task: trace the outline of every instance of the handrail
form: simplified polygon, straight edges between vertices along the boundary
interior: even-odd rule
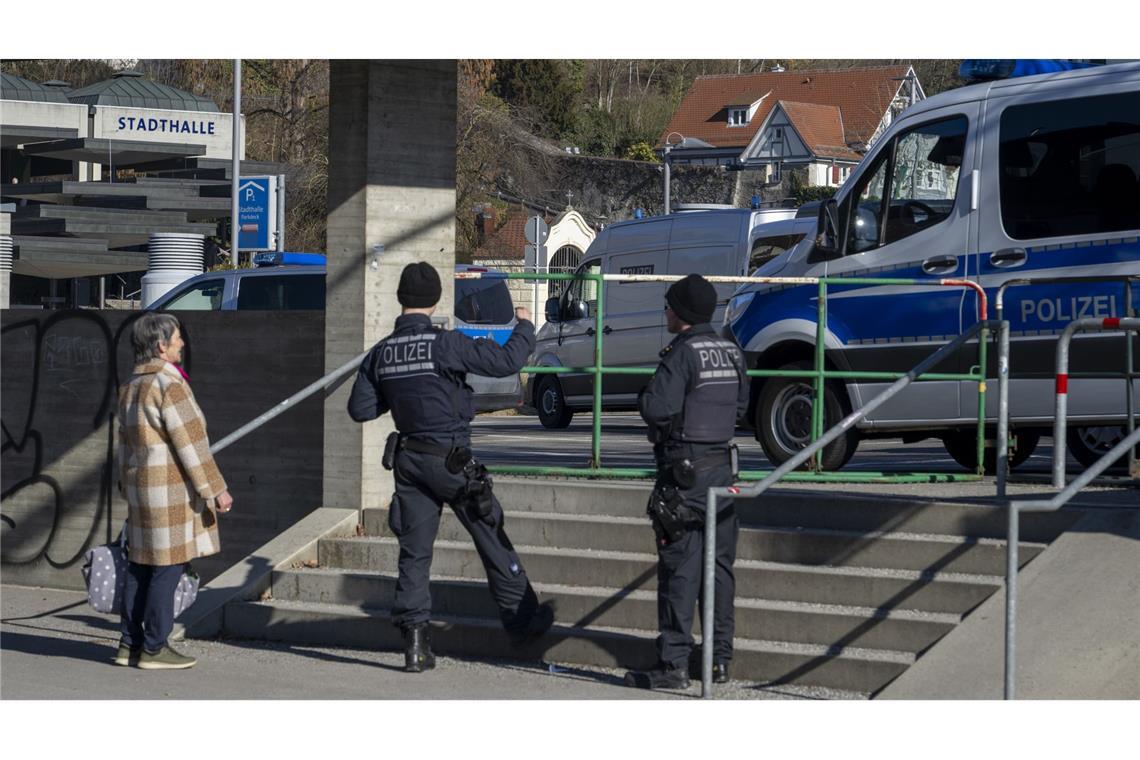
[[[1054,442],[1053,457],[1053,488],[1063,488],[1065,484],[1065,447],[1067,420],[1067,412],[1069,349],[1071,341],[1076,332],[1113,331],[1140,331],[1140,318],[1124,317],[1126,318],[1088,318],[1076,320],[1068,324],[1059,338],[1056,356]],[[1130,389],[1132,384],[1131,371],[1125,376]]]
[[[1058,510],[1127,451],[1132,450],[1140,441],[1140,429],[1136,429],[1127,436],[1065,488],[1049,499],[1017,502],[1011,500],[1006,503],[1008,513],[1007,544],[1005,644],[1004,683],[1004,699],[1015,700],[1017,572],[1018,566],[1019,517],[1021,512],[1045,512]]]
[[[329,387],[345,375],[358,368],[369,352],[365,351],[346,363],[307,386],[215,443],[210,448],[211,454],[216,454],[238,440],[242,438],[320,390]]]
[[[1125,292],[1124,317],[1134,317],[1132,284],[1136,280],[1140,280],[1140,273],[1130,275],[1102,275],[1055,277],[1025,277],[1006,280],[998,289],[995,300],[996,319],[1000,321],[1004,319],[1004,303],[1005,291],[1011,287],[1029,285],[1054,284],[1079,284],[1113,282],[1123,283]],[[1129,434],[1136,429],[1135,408],[1133,381],[1137,376],[1134,363],[1132,339],[1125,335],[1125,370],[1124,374],[1127,417],[1127,430]],[[1138,470],[1135,449],[1130,449],[1128,453],[1128,469],[1133,477],[1137,477]],[[998,497],[1004,497],[1005,476],[1004,467],[999,462],[998,469]],[[1002,437],[1006,433],[1000,433],[998,439],[999,461],[1004,454],[1007,443]],[[1004,371],[999,366],[999,393],[1001,390],[1002,377],[1008,378],[1008,363]]]
[[[778,481],[846,431],[860,419],[884,404],[931,367],[936,365],[975,336],[1000,325],[987,321],[979,321],[965,332],[933,353],[861,407],[853,411],[820,437],[788,460],[755,486],[714,487],[708,489],[705,519],[705,544],[703,582],[704,613],[702,623],[702,698],[712,698],[713,635],[713,606],[715,598],[716,502],[718,497],[759,496]]]

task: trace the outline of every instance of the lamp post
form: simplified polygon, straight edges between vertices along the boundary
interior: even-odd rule
[[[664,213],[667,215],[671,213],[671,154],[674,149],[714,149],[715,146],[696,138],[686,137],[677,132],[671,132],[666,136],[663,149],[664,173]],[[669,141],[675,134],[681,139],[674,144]]]

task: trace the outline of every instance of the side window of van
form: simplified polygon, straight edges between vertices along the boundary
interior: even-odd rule
[[[966,117],[952,117],[913,128],[896,136],[890,145],[881,148],[877,164],[870,168],[852,194],[854,206],[849,221],[847,253],[859,253],[892,243],[940,223],[950,217],[955,203],[968,125]]]
[[[747,272],[753,272],[764,264],[788,250],[805,237],[803,234],[788,234],[759,238],[753,242]]]
[[[244,277],[239,281],[239,290],[237,302],[237,310],[319,310],[325,308],[324,287],[324,275],[288,275]]]
[[[591,317],[596,314],[597,306],[597,282],[590,280],[573,280],[566,291],[567,295],[564,303],[568,304],[577,301],[585,302],[587,309],[586,317]],[[597,258],[585,263],[577,269],[575,273],[598,274],[601,270],[601,262]]]
[[[219,278],[203,281],[181,292],[163,307],[164,310],[217,310],[221,308],[224,291],[224,279]]]
[[[1140,92],[1117,94],[1006,107],[1000,120],[1000,191],[1002,223],[1008,235],[1017,240],[1140,229]]]

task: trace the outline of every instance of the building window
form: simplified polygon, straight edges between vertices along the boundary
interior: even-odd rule
[[[731,108],[729,111],[729,115],[728,122],[729,126],[746,126],[748,123],[748,108]]]

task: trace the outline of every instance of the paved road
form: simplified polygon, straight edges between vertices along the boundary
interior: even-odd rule
[[[520,415],[480,415],[473,424],[473,443],[480,460],[487,464],[540,464],[554,466],[584,466],[590,455],[592,430],[589,415],[577,415],[566,430],[550,430],[543,427],[536,417]],[[949,455],[940,441],[935,438],[904,446],[900,439],[862,440],[854,457],[845,469],[857,471],[910,472],[966,472]],[[635,413],[607,413],[602,418],[602,464],[608,467],[634,467],[649,468],[653,466],[650,445],[645,438],[645,425]],[[771,469],[771,464],[750,432],[738,435],[735,441],[740,448],[742,469]],[[1035,453],[1018,470],[1018,474],[1048,474],[1051,470],[1052,438],[1043,438]],[[1078,464],[1070,457],[1070,471],[1077,471]]]

